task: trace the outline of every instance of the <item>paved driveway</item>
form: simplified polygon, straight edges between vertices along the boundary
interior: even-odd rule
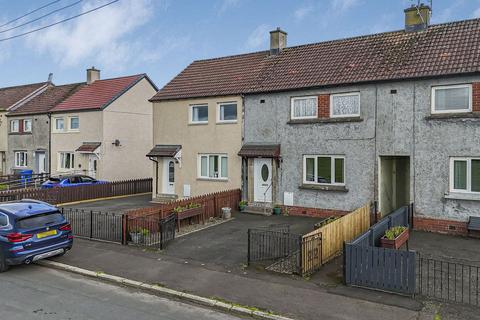
[[[274,224],[290,224],[290,233],[303,234],[312,231],[315,223],[324,219],[320,218],[303,217],[287,216],[267,216],[269,217],[240,213],[233,213],[234,219],[219,225],[177,238],[169,244],[165,253],[166,255],[179,258],[195,260],[206,264],[211,263],[228,267],[240,267],[247,262],[247,232],[249,228],[265,227]]]
[[[145,195],[131,196],[120,198],[113,199],[109,200],[104,200],[88,202],[84,202],[63,207],[68,208],[77,208],[86,210],[90,210],[108,212],[121,212],[138,208],[146,207],[155,206],[155,204],[150,202],[151,200],[151,194],[147,194]]]

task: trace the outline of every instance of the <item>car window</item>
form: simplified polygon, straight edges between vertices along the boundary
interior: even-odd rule
[[[3,227],[8,225],[8,217],[6,215],[2,214],[0,214],[0,227]]]
[[[90,177],[86,176],[82,176],[82,178],[81,178],[84,183],[90,183],[94,181],[94,179]]]
[[[39,228],[54,224],[63,222],[64,218],[62,214],[58,212],[51,212],[37,215],[30,217],[22,218],[16,221],[16,227],[20,229],[30,229]]]
[[[73,184],[78,183],[82,183],[82,181],[80,177],[71,177],[69,180],[71,181],[69,182]]]

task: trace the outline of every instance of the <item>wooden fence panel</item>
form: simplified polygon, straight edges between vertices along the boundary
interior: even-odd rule
[[[344,242],[353,240],[368,229],[370,225],[370,203],[330,223],[303,236],[302,255],[302,262],[303,274],[310,274],[342,252]],[[319,259],[308,258],[315,257],[316,253],[320,253]]]

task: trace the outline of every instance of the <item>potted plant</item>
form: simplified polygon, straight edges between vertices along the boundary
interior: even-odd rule
[[[247,201],[243,200],[242,199],[239,203],[239,209],[242,213],[244,211],[247,205]]]
[[[273,211],[274,215],[280,215],[281,213],[281,207],[277,205],[275,207],[274,205]]]
[[[142,228],[137,228],[130,231],[130,237],[133,243],[136,244],[140,244],[145,242],[145,239],[149,234],[150,233],[148,229]]]
[[[395,249],[399,249],[407,240],[408,242],[409,234],[409,230],[407,227],[403,226],[398,226],[390,228],[386,231],[384,236],[380,239],[380,243],[381,247]]]

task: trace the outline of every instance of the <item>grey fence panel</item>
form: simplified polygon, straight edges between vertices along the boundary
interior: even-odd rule
[[[367,232],[354,239],[351,244],[366,246],[370,246],[370,232]]]
[[[390,218],[391,222],[391,227],[396,226],[407,226],[409,225],[408,216],[408,207],[403,207],[398,209],[388,216]]]
[[[385,218],[370,228],[371,232],[371,245],[378,246],[380,242],[380,238],[384,235],[386,230],[390,229],[390,220],[387,218]]]
[[[405,251],[361,245],[346,244],[345,251],[345,280],[347,285],[351,285],[363,287],[367,287],[405,294],[415,294],[415,271],[416,255],[414,251]]]

